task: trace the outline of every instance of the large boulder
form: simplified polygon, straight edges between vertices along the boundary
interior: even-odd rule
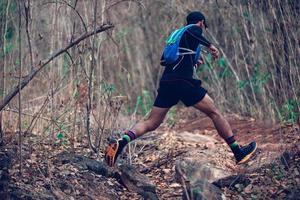
[[[104,162],[95,160],[82,155],[78,155],[65,152],[57,155],[57,160],[63,164],[70,163],[84,170],[88,170],[92,171],[97,174],[99,174],[108,178],[114,178],[118,180],[122,184],[130,191],[135,192],[141,195],[145,199],[149,199],[154,200],[158,199],[155,186],[151,183],[148,177],[142,174],[136,170],[132,165],[124,164],[115,169],[108,167]]]
[[[175,170],[176,172],[175,176],[177,181],[182,184],[184,188],[183,197],[185,199],[225,199],[225,197],[222,193],[220,189],[214,185],[210,183],[222,177],[226,176],[226,173],[221,169],[215,167],[208,163],[204,163],[200,161],[196,160],[192,158],[186,158],[176,162]]]
[[[120,177],[123,183],[129,191],[133,191],[138,193],[139,194],[145,199],[157,200],[158,198],[155,187],[151,182],[148,177],[138,172],[132,165],[124,164],[119,167],[120,169]]]

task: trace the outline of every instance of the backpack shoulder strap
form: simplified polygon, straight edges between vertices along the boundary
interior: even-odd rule
[[[178,42],[178,44],[180,40],[185,31],[189,28],[193,26],[194,26],[194,24],[190,24],[190,25],[185,26],[181,28],[177,29],[171,33],[171,35],[167,38],[166,43],[168,45]]]

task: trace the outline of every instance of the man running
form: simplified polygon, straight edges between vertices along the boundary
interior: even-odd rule
[[[195,65],[203,63],[201,58],[198,62],[195,62],[195,54],[184,54],[186,49],[196,51],[199,44],[200,44],[208,48],[214,59],[219,58],[219,52],[217,48],[205,38],[202,35],[202,29],[207,27],[206,21],[204,16],[201,12],[195,11],[188,14],[186,18],[187,25],[194,24],[196,25],[188,28],[183,34],[179,42],[180,51],[183,55],[179,56],[175,63],[171,64],[166,64],[162,55],[161,64],[166,67],[161,78],[157,96],[149,116],[146,120],[138,122],[132,129],[126,131],[120,140],[112,140],[106,149],[105,160],[109,166],[113,166],[117,158],[128,143],[148,132],[156,129],[163,121],[169,109],[180,101],[181,101],[187,106],[192,106],[206,114],[212,121],[220,136],[224,139],[231,149],[238,165],[244,163],[250,158],[257,148],[256,141],[244,146],[239,145],[234,136],[231,128],[228,122],[216,107],[213,101],[201,84],[200,80],[193,79],[193,71]]]

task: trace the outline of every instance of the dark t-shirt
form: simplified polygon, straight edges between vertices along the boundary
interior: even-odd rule
[[[165,69],[162,76],[161,80],[163,80],[175,78],[184,78],[191,79],[193,76],[193,68],[196,63],[195,64],[194,58],[195,54],[190,54],[188,55],[179,56],[179,57],[175,63],[171,65],[166,65],[165,63],[161,62],[161,64],[165,66]],[[204,46],[209,47],[211,43],[205,38],[202,35],[202,30],[201,28],[196,26],[191,26],[193,27],[188,28],[186,32],[183,35],[180,42],[179,46],[185,48],[192,49],[190,50],[196,51],[197,47],[198,47],[199,43]],[[163,59],[163,55],[161,59],[162,61]]]

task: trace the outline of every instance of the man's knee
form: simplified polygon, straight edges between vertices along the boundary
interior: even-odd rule
[[[205,95],[205,97],[202,101],[201,103],[200,101],[200,107],[197,108],[199,109],[203,112],[208,116],[211,118],[219,117],[223,117],[222,116],[220,112],[215,105],[213,100],[209,95]]]
[[[218,118],[222,117],[222,115],[218,109],[214,107],[210,109],[206,114],[211,118]]]

